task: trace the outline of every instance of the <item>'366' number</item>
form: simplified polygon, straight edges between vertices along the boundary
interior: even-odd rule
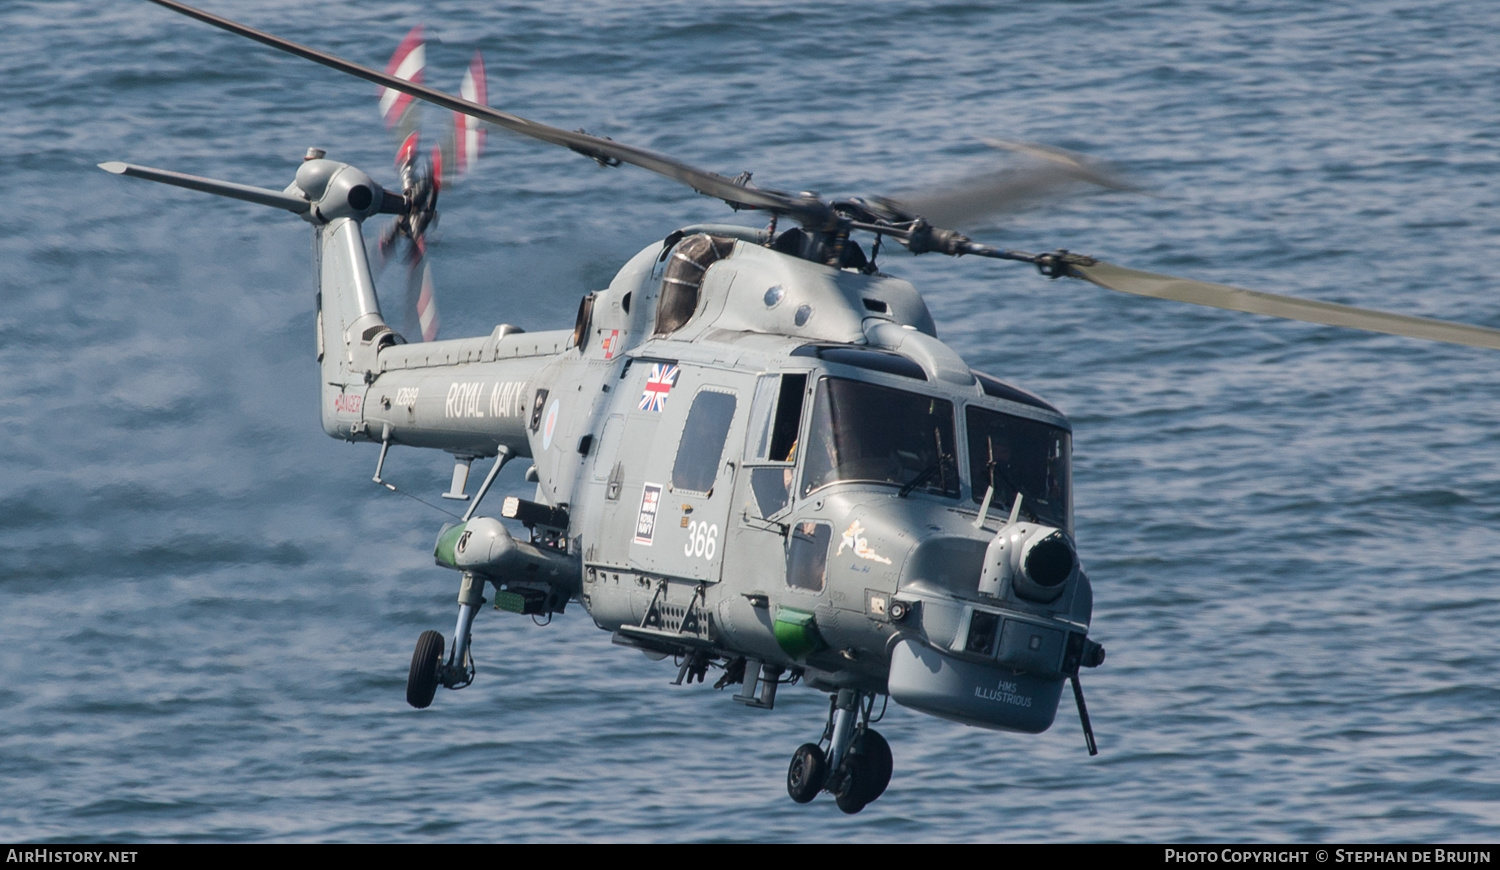
[[[684,555],[690,557],[699,557],[709,560],[714,558],[717,548],[717,541],[719,530],[717,525],[705,522],[691,521],[688,527],[688,540],[684,547]]]

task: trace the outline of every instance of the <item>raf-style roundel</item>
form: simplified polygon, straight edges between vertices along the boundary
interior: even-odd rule
[[[675,384],[679,371],[677,364],[654,363],[648,378],[639,405],[640,410],[659,412],[663,410],[666,398]]]

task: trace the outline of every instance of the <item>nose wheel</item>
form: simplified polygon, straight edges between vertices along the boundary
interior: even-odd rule
[[[822,742],[804,744],[794,752],[788,771],[787,784],[789,796],[798,803],[809,803],[822,791],[831,792],[840,811],[850,814],[857,813],[884,793],[893,772],[893,759],[888,742],[869,725],[874,696],[849,690],[841,690],[833,697],[829,717],[823,737],[829,744],[825,752]]]

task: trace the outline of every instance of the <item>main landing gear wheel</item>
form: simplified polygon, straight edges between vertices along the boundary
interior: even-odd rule
[[[866,759],[869,769],[869,789],[866,799],[866,803],[872,802],[883,794],[887,787],[893,773],[893,758],[888,742],[876,731],[867,727],[856,752]]]
[[[845,814],[854,814],[860,812],[873,798],[871,793],[875,783],[875,772],[871,770],[870,762],[864,755],[851,753],[845,758],[842,774],[832,790],[838,807]]]
[[[813,800],[821,790],[826,779],[827,767],[826,760],[823,752],[817,744],[807,743],[799,747],[793,754],[787,777],[787,788],[790,796],[796,803],[807,803]]]
[[[822,790],[832,793],[840,810],[847,814],[857,813],[884,793],[892,777],[893,759],[890,747],[882,735],[869,727],[875,694],[844,688],[831,696],[829,716],[821,741],[802,745],[793,755],[788,772],[788,793],[797,803],[809,803]],[[823,739],[829,742],[826,752],[821,747]]]
[[[837,804],[843,812],[851,814],[856,813],[881,796],[887,787],[893,772],[893,759],[889,745],[880,733],[867,727],[851,749],[844,777],[834,791]]]
[[[411,706],[420,709],[428,707],[432,703],[439,680],[439,672],[445,645],[442,635],[438,631],[428,630],[420,635],[414,651],[408,677],[406,698]]]

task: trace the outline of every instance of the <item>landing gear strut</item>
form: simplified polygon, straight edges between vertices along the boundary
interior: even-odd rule
[[[789,795],[798,803],[811,802],[821,790],[832,793],[840,810],[850,814],[857,813],[885,792],[893,771],[893,759],[888,742],[869,725],[875,695],[842,688],[832,699],[829,717],[823,737],[829,744],[825,752],[821,742],[804,744],[794,753],[788,772],[787,786]]]
[[[485,602],[483,595],[485,580],[470,573],[464,572],[458,599],[460,607],[456,625],[452,649],[446,663],[440,672],[444,688],[457,689],[471,684],[475,675],[475,668],[470,651],[471,630],[474,619],[479,609]]]
[[[475,667],[470,651],[471,628],[477,611],[486,602],[482,594],[485,580],[467,572],[463,576],[458,600],[460,608],[455,630],[453,645],[445,662],[442,657],[445,644],[441,634],[431,630],[423,632],[419,637],[413,656],[407,684],[407,702],[417,709],[427,708],[432,702],[438,685],[451,689],[460,689],[472,683],[475,675]]]

